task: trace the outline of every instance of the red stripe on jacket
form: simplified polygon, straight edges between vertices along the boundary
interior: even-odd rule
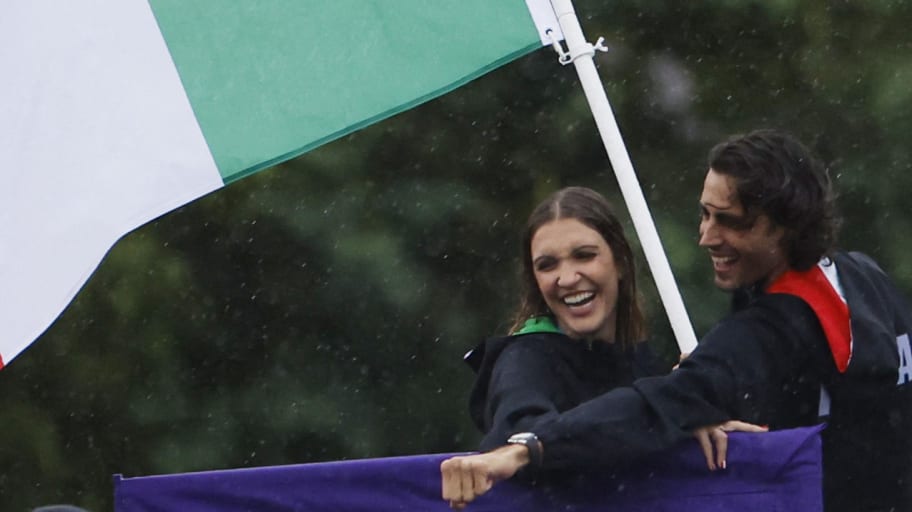
[[[774,281],[767,289],[767,293],[782,293],[794,295],[805,301],[817,315],[825,334],[839,372],[845,372],[851,357],[852,348],[849,310],[846,304],[841,298],[823,273],[819,266],[815,266],[809,270],[801,272],[792,270],[787,271]]]

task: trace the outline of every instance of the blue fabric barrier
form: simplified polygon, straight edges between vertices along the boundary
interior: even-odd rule
[[[758,434],[731,433],[726,470],[710,472],[695,440],[616,474],[591,472],[556,483],[534,485],[511,481],[502,483],[470,505],[468,512],[522,511],[531,512],[573,511],[582,512],[653,512],[689,510],[753,512],[790,511],[817,512],[823,510],[820,426]],[[449,507],[440,497],[440,463],[452,453],[188,473],[128,478],[114,475],[115,512],[232,512],[449,511]]]

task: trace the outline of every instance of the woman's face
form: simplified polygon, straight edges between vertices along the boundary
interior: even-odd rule
[[[619,276],[611,249],[599,233],[576,219],[565,218],[551,221],[541,226],[532,237],[531,246],[532,267],[539,290],[562,331],[574,339],[595,339],[614,342]]]

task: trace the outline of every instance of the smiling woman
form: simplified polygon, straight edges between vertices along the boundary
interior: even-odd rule
[[[574,218],[564,218],[554,220],[540,227],[533,237],[531,245],[534,273],[538,289],[561,330],[570,337],[576,339],[595,339],[610,343],[615,342],[616,312],[619,273],[614,261],[612,250],[598,232]]]
[[[635,277],[632,251],[619,221],[605,198],[593,190],[581,187],[569,187],[557,191],[540,203],[530,215],[521,242],[522,281],[523,291],[512,330],[519,330],[532,317],[550,317],[572,338],[598,339],[610,343],[617,341],[625,347],[646,337],[645,320],[640,306]],[[598,301],[599,305],[586,307],[589,303]]]
[[[562,412],[616,387],[629,384],[636,378],[660,373],[661,366],[644,341],[646,331],[636,286],[632,252],[621,225],[605,198],[593,190],[580,187],[569,187],[556,192],[539,204],[529,217],[522,240],[522,292],[511,335],[489,339],[470,354],[467,361],[479,372],[470,400],[471,415],[476,424],[485,434],[480,449],[489,450],[507,445],[517,458],[534,462],[542,456],[540,442],[530,432],[537,421],[555,417]],[[443,462],[444,496],[457,509],[490,488],[491,482],[472,489],[464,488],[456,468],[467,460],[463,457]]]

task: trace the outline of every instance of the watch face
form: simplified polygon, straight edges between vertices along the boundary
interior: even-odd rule
[[[522,444],[526,444],[537,440],[537,438],[534,434],[530,433],[518,433],[513,435],[508,439],[508,443]]]

